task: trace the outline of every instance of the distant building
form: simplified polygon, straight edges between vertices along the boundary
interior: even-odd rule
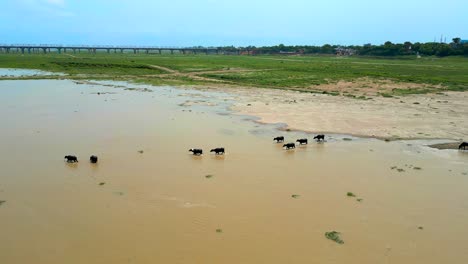
[[[356,53],[354,49],[345,48],[341,47],[337,47],[339,48],[335,48],[335,54],[338,56],[350,56],[355,54]]]

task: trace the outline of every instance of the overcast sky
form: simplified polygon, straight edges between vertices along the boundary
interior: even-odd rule
[[[468,0],[447,0],[443,1],[427,0],[397,0],[385,1],[357,0],[353,1],[291,0],[286,1],[264,0],[240,0],[234,1],[212,0],[40,0],[0,0],[0,43],[17,44],[23,43],[40,44],[72,44],[182,46],[216,46],[227,45],[242,46],[253,45],[257,46],[283,44],[289,45],[358,44],[370,43],[380,44],[388,40],[394,42],[412,41],[417,42],[439,41],[441,34],[449,41],[454,37],[468,38]]]

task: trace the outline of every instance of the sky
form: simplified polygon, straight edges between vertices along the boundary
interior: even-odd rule
[[[337,0],[333,1],[313,0],[290,0],[286,1],[266,0],[239,0],[233,1],[215,0],[23,0],[0,0],[0,44],[54,44],[172,46],[178,47],[199,46],[262,46],[282,44],[289,45],[318,45],[329,44],[344,45],[381,44],[388,40],[397,44],[405,41],[422,42],[440,41],[441,35],[449,42],[455,37],[468,38],[468,0],[447,0],[443,1],[429,0],[393,0],[389,1],[367,0]]]

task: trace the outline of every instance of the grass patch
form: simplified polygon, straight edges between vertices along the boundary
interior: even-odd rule
[[[300,197],[301,196],[297,194],[293,194],[292,196],[291,194],[291,197],[296,199]]]
[[[347,196],[350,197],[356,197],[356,195],[355,194],[351,192],[347,192]]]
[[[0,206],[5,203],[7,202],[4,200],[0,200]]]
[[[367,78],[371,82],[378,82],[382,80],[405,83],[424,84],[423,88],[400,89],[396,88],[390,93],[381,96],[402,96],[410,94],[419,94],[448,91],[468,91],[468,64],[466,58],[458,57],[448,57],[435,60],[409,57],[386,58],[353,56],[345,59],[338,59],[334,56],[301,56],[294,59],[279,61],[281,57],[264,55],[256,56],[191,55],[148,54],[116,53],[97,52],[96,54],[81,52],[72,55],[55,53],[41,54],[0,54],[0,68],[19,68],[44,70],[52,72],[62,72],[70,75],[64,78],[84,79],[131,80],[142,83],[158,85],[203,85],[211,82],[207,80],[174,75],[151,65],[164,67],[183,73],[197,73],[199,77],[204,77],[243,87],[260,87],[301,90],[320,90],[320,84],[331,84],[340,81],[351,81],[361,78]],[[327,91],[331,95],[340,95],[338,91]],[[360,89],[352,93],[359,94]],[[39,79],[47,78],[39,76]],[[212,72],[222,70],[222,72]]]
[[[222,233],[224,231],[221,229],[216,229],[217,234],[218,233]]]
[[[207,174],[209,175],[205,175],[205,178],[210,179],[215,175]]]
[[[341,239],[340,234],[340,233],[336,231],[332,231],[330,232],[326,232],[325,235],[326,238],[331,240],[339,244],[344,244],[344,241]]]

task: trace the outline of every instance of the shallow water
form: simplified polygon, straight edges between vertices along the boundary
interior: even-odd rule
[[[12,77],[31,76],[38,76],[57,75],[66,75],[61,73],[56,73],[38,70],[28,69],[24,69],[4,68],[0,68],[0,77]]]
[[[0,179],[0,200],[7,201],[0,205],[0,263],[308,263],[468,263],[468,154],[450,150],[440,151],[407,141],[390,143],[369,139],[341,140],[347,136],[334,135],[324,144],[313,143],[288,151],[273,143],[272,137],[283,134],[290,141],[311,135],[299,132],[280,132],[273,126],[256,124],[244,116],[228,115],[226,110],[232,98],[229,94],[159,87],[128,85],[135,88],[150,88],[151,92],[111,87],[113,83],[79,85],[69,81],[0,81],[1,154]],[[341,245],[325,238],[324,232],[338,230],[345,243]],[[224,146],[228,153],[224,156],[209,155],[208,149]],[[76,154],[81,162],[67,165],[61,158],[68,154]],[[187,150],[192,147],[203,148],[206,153],[200,157],[190,156]],[[87,160],[93,153],[100,157],[99,163],[93,166]],[[347,192],[353,192],[358,197],[347,197]]]

